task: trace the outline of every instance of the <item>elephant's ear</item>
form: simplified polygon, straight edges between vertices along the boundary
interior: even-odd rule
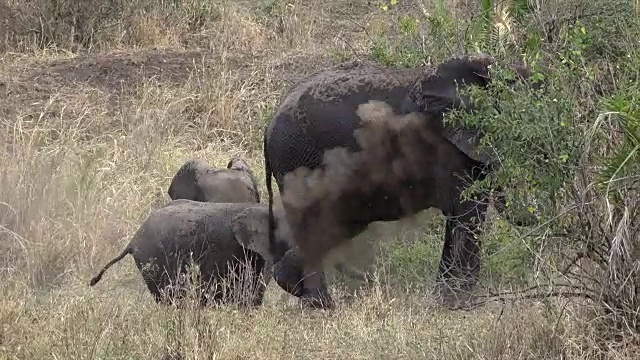
[[[259,254],[266,260],[270,260],[272,257],[269,250],[268,227],[268,211],[266,207],[262,206],[256,206],[245,209],[232,219],[233,232],[237,242],[242,246]]]
[[[432,116],[436,119],[441,119],[442,114],[454,109],[471,109],[472,105],[467,97],[460,95],[459,90],[463,86],[477,85],[485,88],[489,82],[489,68],[493,61],[491,57],[481,54],[447,60],[436,69],[426,72],[422,78],[418,80],[410,91],[409,96],[417,110]],[[489,160],[489,154],[478,154],[476,150],[481,134],[475,129],[462,129],[438,122],[430,125],[442,133],[445,138],[452,143],[465,154],[474,160],[484,162]]]
[[[467,156],[476,161],[486,164],[492,163],[495,158],[494,153],[491,149],[483,148],[481,152],[478,148],[479,142],[482,134],[479,130],[471,128],[455,128],[448,124],[444,127],[443,136]]]
[[[233,157],[235,158],[231,158],[227,165],[227,169],[249,172],[250,170],[249,166],[244,159],[237,157]]]

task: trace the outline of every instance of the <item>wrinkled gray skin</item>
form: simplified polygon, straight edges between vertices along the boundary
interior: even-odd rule
[[[232,158],[229,162],[226,169],[215,168],[200,160],[193,159],[185,162],[177,171],[168,189],[168,194],[172,200],[183,199],[205,202],[231,203],[236,202],[260,202],[260,197],[255,179],[248,165],[242,158]]]
[[[195,201],[225,203],[260,202],[260,197],[257,188],[257,184],[248,164],[242,159],[236,157],[229,161],[226,169],[217,169],[200,160],[192,159],[185,162],[178,170],[174,176],[167,192],[172,200],[186,199]],[[336,269],[354,279],[368,281],[367,274],[351,267],[347,264],[336,264]],[[271,277],[265,279],[267,286],[270,281]]]
[[[313,74],[299,81],[284,97],[264,135],[264,151],[266,179],[270,207],[273,202],[271,176],[275,178],[281,195],[286,192],[283,184],[285,175],[300,167],[315,169],[321,165],[323,154],[326,150],[337,147],[344,147],[351,151],[359,151],[360,147],[353,134],[359,126],[358,106],[373,100],[385,101],[398,114],[422,112],[430,122],[427,126],[443,140],[439,145],[447,158],[434,158],[432,168],[425,168],[425,182],[415,185],[416,195],[424,197],[424,189],[434,189],[432,198],[424,198],[421,208],[436,207],[446,216],[446,230],[438,277],[439,283],[468,290],[474,286],[479,276],[479,245],[473,233],[478,226],[469,223],[472,217],[483,219],[487,205],[460,201],[459,196],[461,189],[459,177],[455,174],[469,174],[474,180],[484,177],[492,161],[488,154],[478,154],[475,149],[480,133],[473,129],[456,129],[443,125],[443,114],[451,109],[468,106],[468,102],[458,96],[455,84],[488,86],[488,65],[494,61],[485,55],[452,59],[435,68],[429,67],[413,69],[390,69],[357,61],[345,63]],[[274,279],[283,289],[300,298],[303,305],[318,308],[332,308],[334,304],[328,291],[320,259],[312,257],[304,258],[301,248],[295,247],[274,267]],[[382,190],[350,198],[347,207],[357,209],[344,214],[346,231],[352,237],[363,231],[373,221],[395,221],[410,214],[403,211],[395,194]],[[289,219],[294,239],[306,236],[304,228]],[[502,211],[505,205],[498,202],[497,210]],[[526,70],[515,68],[519,73],[526,76]],[[462,285],[454,283],[454,279],[462,279]],[[466,227],[457,226],[461,221]],[[448,194],[444,198],[436,194]]]
[[[217,169],[200,160],[193,159],[185,162],[177,171],[171,183],[167,192],[172,200],[185,199],[204,202],[232,203],[241,202],[260,202],[260,197],[257,188],[257,184],[248,164],[243,159],[235,157],[229,161],[226,169]],[[335,264],[337,270],[353,279],[364,281],[368,280],[367,274],[352,267],[347,264]],[[267,286],[271,279],[267,277]]]
[[[131,253],[146,285],[157,303],[169,303],[184,297],[184,288],[175,288],[170,284],[179,284],[181,277],[186,275],[188,263],[192,260],[200,267],[200,303],[203,307],[210,301],[207,292],[211,293],[214,302],[223,303],[231,301],[222,292],[222,280],[232,281],[238,287],[238,279],[242,279],[241,290],[253,289],[253,298],[242,300],[243,304],[257,306],[262,304],[266,284],[265,280],[271,278],[273,259],[270,254],[268,236],[268,209],[266,204],[250,203],[219,203],[199,202],[188,200],[175,200],[162,208],[152,211],[123,251],[116,257],[107,263],[90,282],[90,286],[94,286],[100,280],[107,269]],[[281,221],[282,216],[276,214],[276,231],[274,248],[289,249],[291,241],[290,233],[286,221]],[[248,278],[246,274],[247,264],[251,270],[250,283],[243,282]]]

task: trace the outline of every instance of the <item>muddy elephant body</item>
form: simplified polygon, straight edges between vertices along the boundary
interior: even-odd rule
[[[283,99],[264,135],[264,151],[267,189],[271,206],[273,196],[271,177],[275,177],[297,246],[276,267],[274,279],[283,288],[313,307],[332,307],[333,303],[326,287],[321,261],[327,252],[360,233],[373,221],[393,221],[432,207],[440,209],[447,219],[445,236],[438,277],[441,282],[452,286],[455,279],[463,279],[456,287],[471,289],[477,280],[479,272],[478,245],[474,233],[477,225],[472,224],[472,218],[483,219],[487,205],[460,199],[463,184],[486,176],[491,160],[486,154],[479,154],[475,148],[480,133],[472,129],[457,129],[444,125],[443,114],[454,108],[469,107],[469,102],[458,94],[457,86],[470,85],[487,86],[491,58],[479,55],[452,59],[436,67],[400,70],[387,69],[376,65],[357,62],[346,63],[311,75],[295,85]],[[394,114],[416,114],[422,117],[422,127],[414,132],[421,133],[422,158],[418,157],[422,171],[406,178],[392,179],[401,187],[372,186],[362,191],[357,183],[372,176],[364,168],[353,180],[353,184],[337,190],[339,194],[333,204],[323,206],[328,207],[337,230],[332,232],[325,224],[318,223],[320,208],[296,208],[287,202],[286,176],[304,167],[315,171],[326,167],[323,158],[330,149],[343,148],[354,154],[364,150],[353,132],[361,128],[361,117],[357,110],[366,103],[384,101]],[[386,154],[380,158],[380,168],[392,174],[394,162],[401,161],[402,154]],[[515,69],[522,75],[526,75],[526,69]],[[407,198],[412,199],[409,207],[405,203]],[[315,192],[309,184],[308,191]],[[298,276],[304,277],[304,281],[299,281]]]
[[[178,170],[172,180],[167,192],[172,200],[185,199],[196,201],[225,203],[240,202],[260,202],[260,197],[255,179],[248,165],[242,158],[232,158],[228,163],[226,168],[215,168],[203,161],[195,159],[187,160]]]
[[[190,262],[196,264],[199,269],[199,279],[197,283],[201,305],[209,303],[209,294],[215,302],[239,301],[244,304],[261,305],[266,284],[264,279],[271,277],[272,258],[261,256],[266,252],[255,246],[261,245],[263,250],[268,245],[267,229],[268,211],[266,204],[248,203],[211,203],[186,200],[175,200],[164,207],[153,211],[140,227],[122,253],[112,260],[91,280],[90,285],[94,286],[101,278],[108,268],[129,254],[132,255],[146,285],[156,301],[164,303],[185,297],[184,286]],[[290,239],[283,241],[284,250],[289,248]],[[281,235],[276,235],[277,239],[283,239]]]
[[[284,176],[301,166],[313,169],[321,165],[324,152],[329,149],[337,147],[344,147],[352,151],[361,149],[352,133],[359,127],[360,118],[356,112],[357,106],[372,100],[384,101],[397,111],[409,106],[406,102],[406,95],[424,69],[389,69],[355,60],[312,74],[301,80],[285,95],[264,134],[264,156],[270,174],[266,175],[270,183],[271,175],[275,178],[279,191],[283,191]]]

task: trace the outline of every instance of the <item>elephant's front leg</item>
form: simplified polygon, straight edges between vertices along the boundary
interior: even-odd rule
[[[460,205],[458,216],[446,217],[445,239],[439,269],[436,290],[441,299],[448,303],[453,300],[455,302],[469,297],[471,292],[479,280],[480,270],[480,243],[478,237],[479,222],[484,220],[486,205],[468,202]]]
[[[480,268],[479,253],[480,249],[479,244],[473,232],[463,228],[465,224],[459,224],[456,220],[448,219],[446,221],[445,239],[441,259],[439,266],[439,280],[454,289],[467,290],[473,288],[479,277]]]

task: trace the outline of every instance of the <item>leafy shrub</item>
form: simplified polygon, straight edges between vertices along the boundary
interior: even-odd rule
[[[516,42],[511,49],[493,49],[490,42],[485,43],[489,53],[498,54],[499,60],[492,69],[494,81],[487,92],[472,87],[465,90],[471,97],[478,109],[472,113],[452,112],[446,120],[478,129],[484,134],[480,144],[496,153],[500,167],[484,180],[471,186],[468,192],[500,187],[506,190],[508,211],[513,205],[530,208],[541,221],[541,225],[528,232],[532,251],[527,254],[517,254],[532,264],[534,258],[544,258],[544,270],[535,281],[552,287],[554,295],[586,298],[592,300],[595,319],[607,319],[606,334],[631,332],[640,333],[638,309],[640,231],[636,221],[630,220],[639,216],[640,132],[638,72],[640,65],[637,45],[633,42],[625,43],[626,51],[603,54],[603,39],[613,41],[621,29],[630,29],[627,33],[636,33],[639,19],[626,16],[612,17],[603,12],[602,16],[590,21],[592,28],[579,19],[569,20],[561,37],[564,47],[553,53],[546,52],[544,46],[521,48]],[[538,89],[521,82],[514,84],[514,73],[503,64],[519,57],[525,58],[532,71],[531,83],[538,84]],[[597,80],[602,79],[603,55],[609,64],[611,80],[617,89],[599,84]],[[525,240],[525,235],[514,235],[511,243]],[[534,198],[535,205],[525,201]]]
[[[425,19],[417,18],[410,24],[397,24],[402,31],[392,39],[374,41],[370,55],[387,66],[414,66],[427,58],[436,63],[447,57],[473,52],[485,52],[498,59],[492,69],[492,86],[486,91],[471,87],[461,90],[471,96],[476,106],[475,112],[452,111],[444,121],[477,129],[482,132],[481,146],[496,154],[499,167],[484,180],[471,185],[464,195],[499,187],[505,190],[507,213],[529,211],[539,218],[539,226],[523,230],[499,220],[483,236],[484,276],[499,282],[536,283],[529,290],[545,287],[545,292],[527,294],[534,297],[557,296],[579,297],[591,300],[593,320],[602,325],[603,339],[618,338],[627,333],[640,333],[638,313],[640,293],[640,210],[639,204],[640,167],[639,52],[637,40],[640,30],[639,9],[631,9],[625,0],[608,3],[573,0],[569,3],[549,0],[542,5],[524,1],[491,2],[479,0],[479,13],[469,18],[456,18],[444,2],[434,1]],[[440,254],[429,240],[393,249],[393,255],[404,276],[425,268],[428,261],[419,258]],[[531,79],[516,82],[515,74],[506,64],[521,61],[531,70]],[[419,43],[417,34],[426,33],[432,41]],[[496,293],[501,298],[515,293]]]
[[[414,241],[395,241],[385,245],[385,255],[380,259],[378,267],[383,270],[383,276],[391,279],[391,283],[400,287],[415,286],[419,288],[426,288],[437,271],[442,247],[441,232],[434,232],[434,236],[424,235],[420,236]]]

